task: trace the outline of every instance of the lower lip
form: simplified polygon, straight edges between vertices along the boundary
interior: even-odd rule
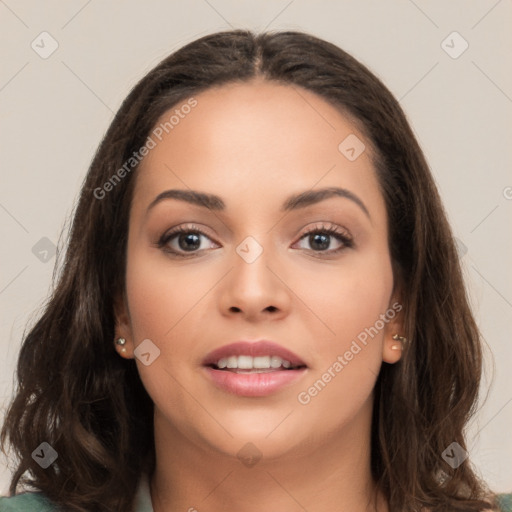
[[[302,377],[307,369],[305,368],[294,370],[282,370],[265,373],[237,373],[229,371],[216,369],[209,367],[205,367],[206,372],[215,385],[226,392],[240,396],[253,397],[261,397],[270,395],[291,384]]]

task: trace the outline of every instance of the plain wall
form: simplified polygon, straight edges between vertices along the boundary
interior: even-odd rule
[[[427,156],[461,249],[460,254],[475,314],[489,349],[484,395],[494,370],[494,381],[486,401],[469,427],[469,455],[483,476],[496,491],[512,492],[512,380],[509,366],[512,359],[512,280],[511,276],[512,162],[512,71],[510,65],[512,6],[510,1],[356,1],[246,1],[224,0],[95,2],[91,1],[47,2],[7,0],[0,3],[0,68],[1,149],[0,225],[2,230],[0,288],[1,319],[0,364],[1,417],[11,395],[16,362],[24,327],[35,319],[48,294],[55,259],[51,252],[74,205],[80,187],[95,150],[119,105],[136,82],[170,52],[207,33],[234,28],[303,30],[333,42],[355,56],[379,76],[400,101]],[[0,465],[0,494],[6,494],[9,474],[3,461]],[[45,30],[59,43],[56,52],[44,59],[32,47],[44,54],[54,45],[48,36],[38,36]]]

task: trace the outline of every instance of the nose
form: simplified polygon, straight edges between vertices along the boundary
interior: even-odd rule
[[[226,316],[232,316],[236,314],[248,321],[254,322],[267,319],[277,320],[287,315],[290,307],[292,291],[287,283],[287,278],[270,250],[265,250],[253,261],[244,258],[235,252],[232,259],[232,267],[223,282],[219,304],[222,314]]]

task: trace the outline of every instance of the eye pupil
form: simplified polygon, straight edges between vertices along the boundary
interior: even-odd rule
[[[189,234],[181,235],[179,237],[179,245],[181,249],[186,250],[193,250],[199,248],[200,244],[200,237],[198,234],[194,233],[187,233]],[[188,245],[187,241],[185,244],[181,244],[184,239],[190,242],[193,238],[192,245]]]
[[[321,250],[328,249],[329,245],[329,241],[330,235],[326,235],[318,233],[316,234],[310,235],[310,240],[313,240],[312,245],[315,250]],[[314,247],[314,245],[318,242],[321,246],[322,247]]]

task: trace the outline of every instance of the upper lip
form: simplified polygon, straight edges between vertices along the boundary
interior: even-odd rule
[[[277,356],[288,361],[294,366],[307,366],[298,355],[274,342],[266,340],[261,340],[255,342],[243,341],[239,341],[227,344],[210,352],[203,361],[203,366],[215,365],[220,359],[232,356],[246,355],[254,357],[259,356]]]

